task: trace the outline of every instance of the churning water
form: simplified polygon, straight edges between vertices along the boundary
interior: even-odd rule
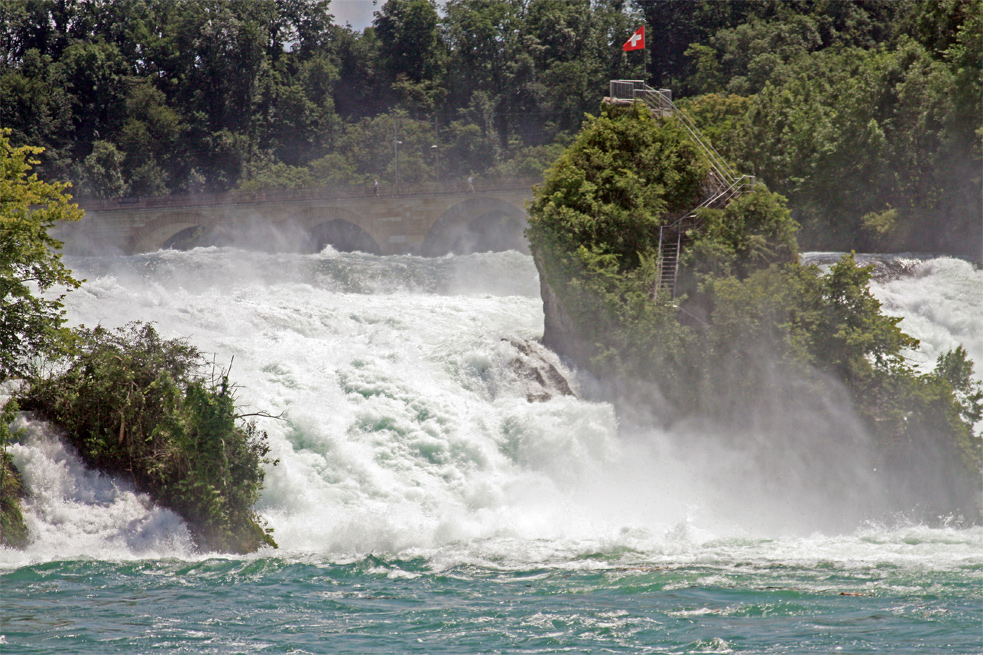
[[[533,259],[514,252],[428,259],[325,252],[318,255],[265,254],[214,248],[127,257],[73,259],[68,263],[86,283],[66,299],[71,322],[116,327],[133,320],[153,320],[164,338],[185,337],[231,374],[244,410],[282,414],[282,420],[260,419],[280,464],[269,469],[259,509],[281,547],[242,558],[195,552],[183,522],[118,480],[87,470],[46,425],[20,418],[25,437],[12,449],[29,493],[26,516],[33,540],[25,552],[0,549],[0,651],[23,653],[318,653],[639,652],[686,653],[983,652],[983,530],[950,519],[929,527],[904,516],[810,500],[802,494],[763,493],[751,467],[735,460],[739,449],[708,453],[681,446],[682,434],[619,415],[606,403],[559,395],[546,402],[529,402],[530,383],[514,365],[522,342],[542,335],[543,315]],[[902,327],[923,341],[911,360],[927,371],[939,354],[961,343],[983,368],[983,274],[959,259],[896,260],[873,288],[889,313],[906,316]],[[591,385],[552,359],[577,388]]]

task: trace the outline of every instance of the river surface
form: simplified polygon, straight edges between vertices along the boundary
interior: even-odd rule
[[[185,337],[238,384],[237,398],[246,411],[282,415],[280,420],[260,419],[279,464],[269,469],[258,511],[273,529],[280,548],[242,557],[195,552],[183,522],[118,480],[87,470],[46,425],[20,418],[26,437],[12,449],[29,491],[25,514],[33,540],[25,552],[0,549],[0,653],[983,653],[983,528],[965,526],[956,515],[924,524],[901,513],[870,510],[855,520],[847,507],[810,500],[804,493],[764,493],[753,470],[729,453],[694,453],[680,433],[589,399],[593,382],[553,361],[583,394],[530,403],[528,382],[515,371],[516,340],[541,338],[544,318],[533,259],[514,252],[427,259],[326,252],[316,255],[267,254],[212,248],[126,257],[68,259],[84,286],[65,298],[70,322],[115,327],[137,320],[153,320],[164,338]],[[901,327],[923,341],[909,359],[924,371],[944,352],[960,343],[983,364],[983,273],[958,259],[895,258],[872,288],[889,313],[906,317]]]

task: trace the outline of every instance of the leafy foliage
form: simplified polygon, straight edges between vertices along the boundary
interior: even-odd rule
[[[797,225],[786,206],[784,198],[761,187],[743,195],[723,209],[702,209],[700,216],[700,226],[688,235],[689,246],[680,258],[685,272],[682,287],[686,289],[686,278],[692,276],[699,280],[707,276],[744,278],[753,271],[777,263],[795,262],[798,251],[796,237]]]
[[[579,0],[390,0],[380,3],[372,25],[360,31],[333,24],[328,0],[146,0],[118,3],[7,0],[0,32],[0,119],[14,143],[44,146],[43,173],[51,179],[72,179],[84,194],[107,197],[247,189],[255,191],[330,183],[393,185],[397,171],[405,182],[430,182],[543,170],[530,150],[568,142],[605,95],[609,79],[644,79],[653,87],[670,87],[721,152],[787,198],[806,249],[939,251],[980,259],[983,113],[983,7],[980,0],[703,0],[671,1]],[[620,44],[643,22],[648,29],[648,73],[641,53],[621,53]]]
[[[12,463],[12,457],[7,450],[8,443],[12,440],[10,425],[18,408],[16,401],[10,399],[0,409],[0,545],[12,548],[24,548],[28,541],[28,531],[22,515],[21,498],[23,491],[19,473]]]
[[[204,548],[237,553],[249,552],[266,545],[276,546],[268,530],[262,528],[252,508],[262,488],[268,451],[266,436],[250,424],[238,425],[232,389],[225,375],[217,382],[207,380],[202,374],[203,358],[195,348],[181,341],[162,340],[150,324],[135,324],[111,332],[100,328],[81,332],[82,347],[71,359],[67,370],[57,375],[32,377],[22,405],[61,426],[90,465],[130,477],[138,487],[186,519],[197,543]]]
[[[602,256],[620,272],[630,271],[642,265],[644,258],[653,256],[652,244],[657,243],[659,227],[668,221],[668,216],[691,209],[697,204],[708,166],[677,124],[668,122],[656,122],[640,104],[626,109],[604,107],[600,117],[589,117],[579,135],[550,170],[531,207],[531,234],[547,248],[569,250],[573,244],[584,247],[584,257]]]
[[[46,298],[40,295],[57,286],[76,288],[79,284],[61,261],[60,244],[48,231],[60,221],[75,221],[82,217],[82,213],[65,192],[70,184],[43,182],[31,170],[41,149],[27,146],[15,148],[9,142],[10,131],[5,128],[0,131],[0,263],[0,382],[26,374],[38,357],[62,351],[70,340],[68,331],[62,328],[63,318],[61,297]]]
[[[333,24],[327,0],[179,0],[147,0],[109,5],[38,0],[13,0],[5,4],[0,49],[6,67],[0,77],[0,117],[13,131],[14,143],[35,143],[49,148],[44,163],[47,175],[90,182],[85,191],[103,197],[228,190],[256,178],[254,171],[270,162],[299,168],[320,160],[321,173],[331,179],[378,177],[384,182],[394,182],[392,131],[357,143],[375,154],[363,157],[349,145],[362,120],[399,115],[431,127],[423,144],[406,144],[400,168],[426,180],[447,179],[449,171],[473,171],[477,174],[508,164],[525,149],[546,145],[579,126],[584,112],[597,104],[610,77],[639,76],[642,59],[626,62],[612,45],[633,32],[639,13],[621,0],[554,2],[550,0],[457,0],[439,5],[431,0],[391,0],[380,4],[373,25],[360,32]],[[112,146],[124,157],[122,184],[96,167]],[[324,171],[325,157],[338,154],[355,160],[337,161],[338,170]],[[432,144],[439,145],[443,172],[433,165]]]
[[[804,237],[813,248],[870,250],[880,247],[953,252],[979,258],[980,228],[980,158],[973,151],[975,138],[972,131],[959,123],[953,72],[915,43],[909,41],[895,51],[828,51],[792,66],[787,79],[766,85],[752,102],[738,138],[740,156],[779,192],[787,195],[804,227]],[[893,210],[893,221],[869,222]]]

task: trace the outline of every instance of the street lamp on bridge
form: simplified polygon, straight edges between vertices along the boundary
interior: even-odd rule
[[[394,158],[395,180],[395,191],[398,196],[399,193],[398,161],[398,146],[402,143],[398,138],[398,116],[394,120]]]

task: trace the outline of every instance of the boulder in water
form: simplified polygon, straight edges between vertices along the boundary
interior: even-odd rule
[[[555,363],[550,360],[556,357],[539,343],[513,337],[501,339],[515,348],[517,354],[510,364],[511,369],[524,386],[528,402],[545,402],[557,396],[577,396],[566,378]]]

